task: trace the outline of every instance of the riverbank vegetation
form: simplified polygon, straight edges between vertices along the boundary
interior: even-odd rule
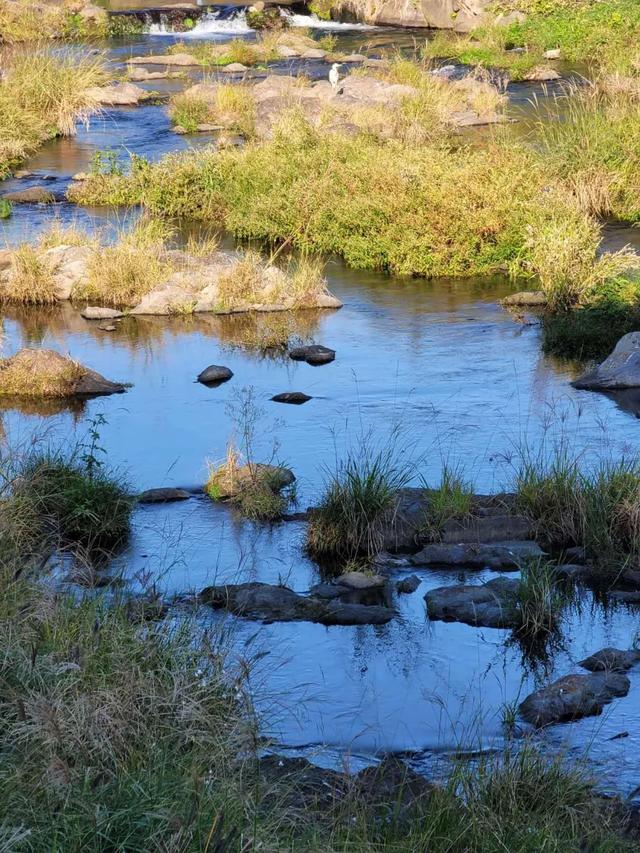
[[[0,40],[6,45],[28,42],[38,42],[48,39],[78,40],[105,37],[108,32],[108,20],[106,12],[86,0],[64,0],[64,2],[38,2],[38,0],[4,0],[0,4]]]
[[[4,177],[26,157],[32,154],[47,140],[59,136],[74,135],[77,122],[84,122],[99,109],[98,99],[91,89],[107,82],[107,75],[101,56],[37,49],[31,53],[17,52],[10,58],[0,81],[0,177]]]

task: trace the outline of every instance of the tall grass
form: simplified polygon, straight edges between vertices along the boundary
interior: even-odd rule
[[[437,539],[445,523],[452,519],[463,519],[471,515],[474,493],[472,483],[465,479],[461,471],[445,464],[443,468],[440,484],[434,489],[429,489],[428,511],[425,523],[425,534],[431,538]],[[424,483],[425,488],[429,488],[427,483]]]
[[[32,53],[19,52],[12,56],[0,81],[0,176],[5,175],[13,165],[31,154],[46,140],[58,135],[73,135],[77,122],[85,121],[100,107],[90,88],[102,85],[108,79],[101,55],[74,53],[37,47]]]

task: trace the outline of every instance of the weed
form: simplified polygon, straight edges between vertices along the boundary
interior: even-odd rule
[[[430,538],[437,539],[445,523],[452,519],[463,519],[471,515],[474,494],[472,484],[465,479],[460,471],[452,468],[445,464],[439,486],[435,489],[429,490],[428,515],[425,524],[425,532]],[[425,483],[425,488],[429,487]]]
[[[556,584],[553,564],[542,560],[527,562],[521,569],[518,593],[519,621],[519,632],[530,637],[539,637],[544,634],[550,633],[558,627],[560,616],[567,598]]]

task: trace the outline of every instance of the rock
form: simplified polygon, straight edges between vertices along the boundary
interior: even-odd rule
[[[339,57],[339,62],[346,64],[357,64],[366,62],[367,57],[361,54],[354,53]]]
[[[166,54],[162,55],[153,55],[129,58],[127,61],[129,65],[153,65],[176,66],[201,66],[200,61],[193,56],[188,54]]]
[[[32,176],[33,174],[30,170],[21,169],[14,172],[14,177],[17,179],[24,179]]]
[[[497,26],[502,26],[506,27],[516,23],[523,23],[526,19],[526,15],[520,11],[516,10],[515,11],[500,14],[495,17],[494,22]]]
[[[528,540],[535,534],[535,528],[531,521],[524,516],[512,514],[502,514],[477,517],[461,520],[451,519],[444,524],[440,532],[440,541],[445,544],[462,543],[483,543]]]
[[[159,79],[171,79],[178,78],[181,74],[178,72],[171,72],[167,70],[161,71],[149,71],[143,67],[133,67],[128,72],[130,82],[146,82]]]
[[[272,401],[297,405],[303,404],[313,398],[301,392],[285,392],[276,395],[271,398]]]
[[[317,48],[310,48],[301,53],[301,59],[323,59],[327,55],[327,51]]]
[[[147,490],[140,494],[137,501],[144,504],[151,503],[165,503],[183,501],[191,497],[190,493],[182,489],[170,487],[160,487]]]
[[[336,599],[349,594],[352,590],[346,586],[342,586],[336,583],[323,582],[312,587],[309,592],[311,596],[324,599]]]
[[[544,307],[547,303],[547,297],[543,291],[521,291],[504,297],[501,301],[502,305],[507,306],[530,307]]]
[[[352,792],[357,802],[365,802],[379,814],[385,814],[384,821],[402,819],[420,806],[426,803],[437,787],[411,769],[395,755],[387,755],[376,765],[365,768],[356,775],[353,785]]]
[[[549,49],[544,52],[544,58],[548,60],[557,60],[561,58],[561,49]]]
[[[409,557],[409,562],[416,566],[461,566],[472,569],[490,568],[495,570],[518,571],[525,561],[545,557],[544,553],[534,541],[506,541],[483,544],[465,543],[450,544],[432,543],[427,545],[418,552]]]
[[[410,3],[405,0],[384,0],[365,8],[355,3],[347,3],[343,10],[351,13],[358,20],[371,24],[398,27],[409,27],[447,29],[454,29],[459,32],[469,32],[482,24],[490,0],[467,0],[463,3],[458,0],[416,0]]]
[[[561,75],[554,69],[542,66],[538,66],[526,74],[522,79],[528,82],[548,82],[557,80],[561,78]]]
[[[90,179],[90,174],[85,172],[80,172],[73,174],[71,180],[75,182],[84,182]]]
[[[640,591],[615,590],[609,593],[609,598],[612,600],[628,604],[640,604]]]
[[[580,580],[588,581],[591,576],[591,568],[583,564],[562,563],[555,567],[553,571],[554,576],[559,579],[575,581]]]
[[[13,203],[39,203],[46,204],[55,202],[55,197],[53,193],[45,187],[37,185],[20,190],[13,191],[3,194],[2,198]]]
[[[219,70],[225,73],[241,73],[245,72],[249,70],[249,68],[243,64],[234,62],[229,64],[225,66],[220,67]]]
[[[563,722],[600,714],[604,706],[614,698],[626,696],[630,688],[630,681],[625,675],[607,672],[587,675],[568,675],[529,695],[519,706],[519,713],[525,721],[537,727],[545,726],[554,723]]]
[[[278,492],[294,483],[296,478],[293,472],[286,467],[260,463],[249,463],[243,466],[237,466],[230,471],[225,464],[211,475],[209,494],[215,491],[215,500],[226,500],[237,496],[248,486],[255,483],[266,483],[274,492]]]
[[[147,100],[152,97],[150,93],[132,83],[121,83],[102,87],[93,87],[86,90],[85,95],[95,100],[95,102],[103,106],[133,106],[137,105],[142,101]]]
[[[96,372],[85,367],[77,362],[54,351],[43,349],[22,349],[12,357],[0,359],[0,396],[56,398],[73,397],[93,397],[125,392],[126,388],[122,384],[111,382]]]
[[[113,324],[105,323],[99,323],[97,327],[99,330],[103,331],[112,332],[116,331],[117,327]]]
[[[285,45],[278,45],[276,48],[276,52],[280,57],[285,58],[295,58],[300,56],[300,51]]]
[[[61,245],[45,250],[40,256],[52,272],[55,288],[54,294],[56,299],[62,301],[69,300],[74,289],[85,281],[91,250],[89,246],[73,246]],[[12,281],[10,275],[6,282],[5,294],[7,299],[11,299],[11,287]]]
[[[420,585],[421,581],[415,574],[402,579],[396,583],[396,589],[398,593],[406,594],[410,594],[416,591]]]
[[[120,318],[124,316],[124,314],[118,310],[106,307],[88,306],[81,310],[82,317],[88,320],[106,320]]]
[[[634,649],[630,650],[621,650],[611,647],[607,647],[595,653],[579,663],[578,665],[592,672],[605,672],[609,671],[622,672],[629,670],[640,661],[640,651]]]
[[[587,556],[586,548],[582,546],[572,546],[564,550],[564,556],[567,563],[579,564],[583,564],[586,562]]]
[[[210,365],[202,371],[197,377],[197,381],[208,386],[217,386],[231,379],[234,374],[229,368],[222,366],[214,365]]]
[[[321,345],[309,345],[295,348],[289,351],[289,358],[298,361],[304,361],[313,366],[326,364],[332,362],[335,358],[335,351]]]
[[[351,589],[371,589],[384,587],[386,583],[386,578],[379,575],[369,575],[363,572],[353,571],[341,575],[336,578],[336,584],[345,586]]]
[[[620,339],[612,352],[599,366],[580,377],[572,383],[575,388],[593,390],[610,390],[640,387],[640,332],[630,332]]]
[[[203,602],[215,608],[225,608],[236,615],[260,619],[268,622],[277,621],[309,621],[327,625],[346,625],[385,624],[393,618],[394,612],[391,608],[372,605],[352,604],[300,595],[285,587],[252,582],[243,584],[209,587],[203,590],[200,597]]]
[[[517,601],[519,581],[502,578],[497,578],[479,586],[463,585],[440,587],[429,591],[425,595],[429,617],[433,620],[461,622],[478,627],[507,628],[516,627],[519,621],[519,611]]]

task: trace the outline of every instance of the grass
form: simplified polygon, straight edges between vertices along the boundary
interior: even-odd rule
[[[23,349],[10,357],[0,360],[0,395],[19,398],[58,399],[73,396],[76,384],[86,373],[86,369],[78,362],[48,350],[32,349]]]
[[[195,132],[201,124],[217,124],[251,139],[255,131],[255,104],[250,87],[237,84],[216,84],[213,98],[197,93],[200,87],[196,86],[195,91],[178,94],[171,99],[170,113],[173,124],[189,132]],[[207,90],[211,87],[205,84],[203,89]]]
[[[379,450],[372,449],[363,441],[357,451],[348,453],[345,459],[337,464],[335,471],[329,473],[319,505],[312,511],[307,530],[307,549],[312,556],[320,560],[337,560],[340,564],[361,558],[371,559],[383,549],[386,531],[392,519],[397,491],[408,483],[411,475],[410,467],[398,461],[393,444]]]
[[[51,305],[56,303],[56,284],[51,263],[43,257],[38,247],[23,243],[12,252],[12,263],[9,275],[10,289],[10,301],[26,305]]]
[[[99,109],[95,96],[89,90],[106,82],[107,76],[102,58],[94,55],[55,51],[38,47],[31,53],[18,52],[10,59],[0,82],[0,177],[5,176],[24,158],[34,153],[43,142],[56,136],[74,135],[77,122],[85,121]]]
[[[465,479],[461,472],[445,464],[440,483],[436,489],[429,490],[429,497],[428,514],[425,524],[425,531],[430,538],[437,539],[445,523],[452,519],[463,519],[471,515],[474,494],[473,485]],[[425,483],[425,488],[429,487]]]
[[[529,516],[537,525],[539,539],[550,547],[559,548],[574,546],[584,546],[598,571],[605,580],[615,577],[628,562],[634,562],[640,555],[640,518],[636,511],[640,494],[640,466],[634,458],[623,458],[616,462],[602,461],[593,470],[581,471],[577,460],[565,454],[559,454],[546,465],[537,460],[527,460],[517,474],[516,483],[517,502],[519,510]]]
[[[518,593],[518,606],[520,623],[518,629],[521,636],[525,635],[532,638],[539,638],[544,635],[552,632],[558,628],[562,611],[567,599],[565,594],[558,588],[555,578],[553,564],[542,560],[526,563],[521,569]]]
[[[32,0],[14,0],[14,2],[3,2],[0,8],[0,35],[4,44],[10,45],[31,42],[40,42],[46,39],[58,39],[75,40],[104,37],[107,33],[107,18],[87,19],[78,13],[83,3],[46,4]]]

